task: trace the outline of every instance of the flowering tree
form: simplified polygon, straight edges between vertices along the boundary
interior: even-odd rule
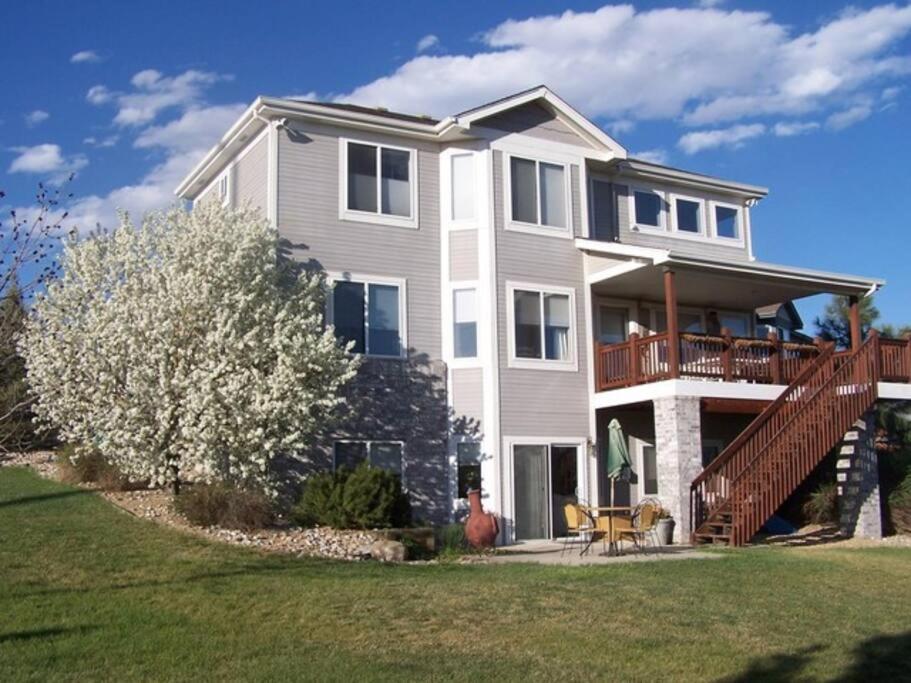
[[[63,275],[38,296],[19,347],[26,360],[29,382],[37,397],[35,411],[41,423],[58,429],[63,439],[97,449],[132,478],[173,485],[177,494],[181,478],[269,488],[269,464],[276,454],[300,455],[338,411],[341,387],[356,373],[358,360],[347,353],[323,324],[324,286],[320,276],[296,272],[279,258],[277,232],[252,208],[231,212],[211,201],[189,213],[180,209],[150,215],[137,230],[124,215],[120,227],[109,234],[66,243],[62,258]]]

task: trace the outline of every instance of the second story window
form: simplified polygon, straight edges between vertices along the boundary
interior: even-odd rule
[[[567,183],[568,171],[564,165],[544,162],[512,156],[509,160],[511,221],[554,229],[565,230],[569,224],[568,217]]]
[[[705,235],[704,222],[704,212],[702,200],[678,196],[674,196],[672,200],[672,205],[674,216],[674,228],[677,232],[682,233],[696,235]]]
[[[535,289],[530,287],[509,285],[512,321],[510,341],[512,365],[517,366],[539,367],[548,365],[564,367],[574,363],[573,298],[570,290]]]
[[[225,171],[220,177],[218,181],[218,196],[220,201],[223,206],[228,206],[230,202],[230,182],[229,171]]]
[[[337,337],[344,342],[354,341],[353,351],[371,356],[400,357],[403,353],[401,286],[393,283],[344,280],[334,282],[331,302],[330,315]]]
[[[452,204],[451,219],[456,222],[467,222],[472,221],[476,218],[475,205],[475,187],[474,154],[468,153],[466,154],[456,154],[451,157],[451,188]]]
[[[343,218],[415,227],[414,151],[402,148],[342,140],[343,191]]]

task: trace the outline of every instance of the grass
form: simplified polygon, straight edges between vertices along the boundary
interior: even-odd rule
[[[855,680],[908,677],[907,659],[911,641],[911,549],[759,549],[725,552],[722,559],[576,568],[533,566],[395,566],[293,559],[215,544],[128,516],[95,495],[41,479],[24,469],[0,469],[0,680],[336,680],[391,679],[484,680],[492,679],[735,680]]]

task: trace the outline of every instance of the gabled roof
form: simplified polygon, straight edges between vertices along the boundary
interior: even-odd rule
[[[627,151],[622,145],[544,85],[540,85],[465,111],[453,116],[456,124],[467,129],[485,119],[511,109],[535,102],[544,106],[595,148],[610,152],[612,157],[626,159]]]

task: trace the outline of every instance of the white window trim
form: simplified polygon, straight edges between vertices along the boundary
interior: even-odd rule
[[[345,221],[374,224],[415,229],[419,228],[417,219],[418,207],[418,165],[416,149],[367,140],[339,137],[339,219]],[[348,209],[348,147],[349,143],[372,146],[377,148],[376,162],[377,166],[377,212]],[[382,204],[381,185],[381,160],[382,148],[409,152],[410,205],[411,215],[407,217],[395,216],[381,213]]]
[[[527,369],[572,372],[578,372],[577,331],[578,324],[575,297],[575,289],[543,284],[506,281],[506,302],[508,345],[508,367],[518,369]],[[570,359],[562,360],[519,358],[516,355],[514,295],[515,290],[532,291],[544,294],[568,295],[569,299],[570,318],[569,341]],[[543,336],[544,320],[542,309],[541,325]]]
[[[714,200],[709,200],[709,210],[712,229],[712,237],[717,241],[721,243],[739,246],[745,245],[745,232],[746,228],[744,218],[745,214],[743,206],[732,203]],[[718,235],[718,231],[716,212],[716,207],[723,207],[733,209],[737,211],[737,215],[738,237],[734,238]]]
[[[706,208],[706,199],[674,192],[668,192],[668,203],[670,208],[671,220],[671,231],[674,236],[683,239],[687,239],[699,241],[709,241],[709,237]],[[699,204],[699,232],[694,233],[681,230],[679,227],[677,211],[677,199]]]
[[[638,319],[638,307],[635,301],[623,299],[616,299],[598,296],[594,300],[594,306],[595,310],[593,318],[594,326],[592,333],[594,341],[597,342],[600,335],[601,325],[601,306],[624,309],[627,311],[627,336],[636,333],[642,335],[644,331],[639,324]]]
[[[333,471],[337,470],[338,466],[337,461],[337,445],[347,443],[362,443],[366,444],[367,450],[367,461],[371,466],[375,466],[370,461],[370,448],[372,444],[398,444],[401,448],[401,477],[402,487],[406,489],[406,445],[404,441],[393,439],[368,439],[344,438],[342,439],[334,439],[332,447]]]
[[[364,357],[375,358],[400,359],[408,357],[407,311],[407,279],[349,273],[327,273],[327,284],[330,290],[327,300],[327,320],[328,324],[334,324],[334,297],[331,292],[336,282],[351,282],[365,285],[365,309],[369,304],[369,284],[380,285],[397,286],[399,293],[399,313],[400,351],[399,355],[371,354],[365,349]],[[369,316],[365,313],[365,348],[369,342]]]
[[[480,299],[480,288],[478,280],[468,280],[466,281],[452,281],[448,283],[448,296],[445,302],[442,317],[444,326],[443,335],[443,348],[444,358],[450,368],[475,368],[481,366],[481,337],[480,330],[481,326],[480,313],[481,304]],[[454,354],[454,326],[455,322],[454,309],[454,291],[474,289],[476,298],[476,312],[479,319],[476,321],[477,353],[474,357],[462,357],[456,358]]]
[[[479,448],[478,466],[481,468],[481,479],[478,486],[483,490],[483,470],[484,452],[482,439],[479,437],[463,435],[457,435],[450,438],[450,442],[452,462],[452,475],[454,484],[453,489],[453,501],[455,505],[455,509],[467,509],[468,499],[459,497],[458,484],[458,469],[459,465],[458,456],[458,446],[465,443],[477,444]]]
[[[234,163],[230,163],[225,169],[217,178],[215,188],[216,194],[219,198],[220,202],[223,207],[229,207],[233,206],[233,198],[234,193],[233,189]],[[221,194],[222,184],[224,184],[224,195]]]
[[[479,163],[480,155],[471,150],[456,148],[446,150],[444,167],[440,185],[445,189],[442,193],[444,202],[444,217],[450,231],[477,229],[480,221],[481,205],[480,198],[484,188],[483,184],[479,182],[480,172]],[[452,169],[454,158],[459,156],[471,156],[473,165],[473,187],[474,217],[467,219],[457,219],[453,217],[454,211],[453,176]]]
[[[505,229],[512,231],[566,239],[573,239],[573,215],[571,189],[571,165],[565,161],[517,152],[503,152],[504,202],[506,213]],[[512,198],[511,161],[514,157],[535,163],[535,177],[537,197],[536,211],[538,223],[530,223],[514,219],[512,215]],[[542,224],[540,213],[541,208],[540,177],[539,167],[541,163],[562,167],[564,178],[565,226],[561,228]]]
[[[650,187],[630,185],[628,191],[629,213],[631,230],[664,234],[668,232],[667,227],[668,227],[667,206],[668,206],[667,195],[665,191]],[[654,194],[658,196],[662,203],[662,207],[659,213],[659,226],[654,226],[646,224],[640,224],[637,219],[635,196],[637,192]]]
[[[661,493],[660,478],[658,471],[658,466],[657,449],[655,443],[645,440],[636,438],[635,441],[636,450],[637,482],[636,487],[639,502],[646,498],[659,498]],[[656,452],[656,485],[658,489],[656,493],[645,493],[645,479],[644,452],[646,447],[654,448]]]

